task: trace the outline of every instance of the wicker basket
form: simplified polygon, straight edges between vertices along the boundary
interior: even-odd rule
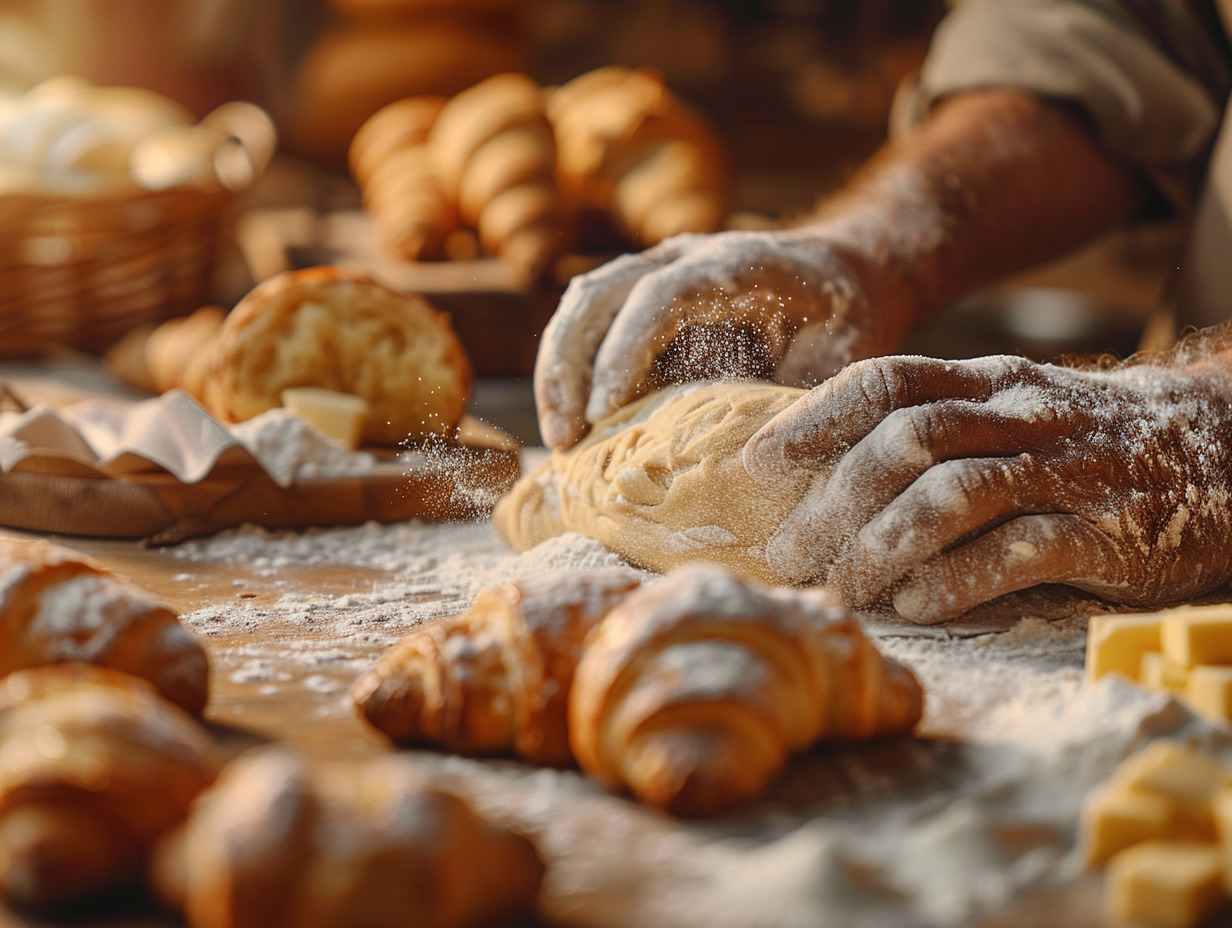
[[[212,192],[185,186],[156,191],[128,190],[100,196],[0,195],[0,358],[35,356],[60,346],[99,352],[134,326],[188,313],[208,299],[222,215],[237,194],[260,175],[275,150],[273,122],[258,108],[246,103],[230,103],[209,114],[203,121],[222,129],[230,140],[219,154],[229,164],[228,185]]]

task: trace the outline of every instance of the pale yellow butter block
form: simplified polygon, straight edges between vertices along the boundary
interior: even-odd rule
[[[1185,691],[1185,701],[1197,712],[1210,719],[1218,721],[1229,721],[1232,717],[1232,666],[1197,665],[1190,671]]]
[[[1108,863],[1105,893],[1105,911],[1111,920],[1156,928],[1187,928],[1198,925],[1218,909],[1222,901],[1222,861],[1219,847],[1212,843],[1190,842],[1146,841],[1115,854]]]
[[[284,389],[280,395],[284,408],[303,419],[324,435],[353,450],[359,447],[368,405],[362,397],[317,387],[298,387]]]
[[[1113,783],[1126,789],[1154,792],[1174,799],[1187,815],[1208,818],[1211,814],[1211,805],[1215,796],[1232,781],[1232,771],[1218,759],[1196,749],[1169,740],[1156,740],[1121,763],[1114,774]]]
[[[1161,648],[1167,660],[1175,666],[1190,668],[1200,665],[1232,664],[1232,605],[1220,604],[1211,606],[1185,607],[1169,611],[1164,614],[1161,626]]]
[[[1177,818],[1176,807],[1167,797],[1146,791],[1128,789],[1118,786],[1104,787],[1091,794],[1083,805],[1081,824],[1084,855],[1088,866],[1099,866],[1116,853],[1142,841],[1170,837]]]
[[[1145,686],[1151,689],[1176,693],[1183,692],[1187,684],[1189,673],[1187,669],[1172,665],[1160,651],[1151,651],[1143,654],[1140,661],[1139,681]]]
[[[1093,681],[1109,673],[1119,672],[1132,680],[1138,680],[1143,653],[1161,650],[1160,617],[1158,613],[1132,615],[1109,615],[1093,616],[1088,620],[1086,663],[1087,680]]]

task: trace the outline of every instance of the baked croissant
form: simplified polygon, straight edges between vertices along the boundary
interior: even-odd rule
[[[353,701],[371,723],[396,741],[426,744],[465,754],[513,754],[536,764],[561,765],[570,763],[566,717],[568,692],[585,637],[604,614],[640,583],[634,571],[614,568],[579,572],[560,572],[485,589],[467,612],[421,625],[383,655],[377,665],[354,685]]]
[[[94,567],[69,550],[44,542],[0,541],[0,676],[28,667],[65,662],[82,662],[103,665],[150,681],[162,696],[196,715],[204,709],[208,698],[209,666],[205,650],[192,634],[180,624],[174,612],[116,576]]]
[[[155,890],[185,915],[190,928],[407,928],[459,928],[496,923],[528,910],[544,871],[535,851],[526,839],[482,821],[462,799],[427,786],[406,757],[388,756],[361,764],[341,764],[310,771],[299,757],[280,747],[252,751],[229,764],[214,787],[199,797],[186,824],[163,840],[153,858],[151,872]]]
[[[428,140],[433,167],[447,195],[456,203],[463,223],[477,230],[482,249],[499,257],[528,279],[540,275],[562,247],[563,208],[556,184],[556,148],[552,128],[546,117],[542,89],[529,76],[506,72],[487,79],[452,97],[440,112]]]
[[[640,800],[680,815],[701,816],[723,812],[759,795],[791,756],[820,741],[846,741],[909,733],[922,715],[922,689],[906,668],[882,656],[863,634],[857,620],[835,596],[819,588],[804,591],[764,588],[745,583],[717,565],[689,565],[629,595],[593,632],[579,663],[568,703],[571,749],[582,770],[612,788],[627,788]]]
[[[141,877],[147,852],[155,840],[184,817],[194,796],[214,779],[220,763],[208,733],[186,713],[159,697],[148,683],[113,670],[82,664],[66,664],[20,671],[0,680],[0,895],[18,907],[46,909],[69,904]]]
[[[653,71],[610,66],[585,73],[551,92],[546,106],[557,140],[558,175],[571,209],[598,210],[608,214],[620,230],[641,246],[650,246],[670,236],[686,232],[712,232],[722,228],[730,209],[732,178],[722,143],[701,117],[676,97]]]
[[[408,260],[440,257],[446,237],[459,226],[456,203],[446,193],[435,172],[427,143],[431,130],[449,98],[437,95],[422,95],[405,98],[385,106],[368,119],[356,134],[349,147],[348,160],[352,174],[360,188],[363,203],[382,241],[393,253]]]
[[[213,348],[217,341],[226,315],[224,310],[216,306],[203,306],[187,316],[169,319],[157,324],[135,327],[104,353],[104,365],[120,381],[141,390],[153,393],[163,393],[176,387],[199,399],[203,398],[205,382]]]

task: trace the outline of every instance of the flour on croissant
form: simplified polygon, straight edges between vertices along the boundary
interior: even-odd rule
[[[698,559],[721,564],[752,580],[772,584],[792,581],[766,559],[766,546],[779,524],[825,475],[793,475],[753,480],[744,469],[741,452],[748,439],[775,415],[804,395],[805,390],[768,383],[728,381],[671,387],[637,401],[600,420],[582,442],[565,451],[555,451],[540,469],[523,477],[493,510],[493,523],[500,537],[520,552],[564,532],[576,531],[600,542],[632,563],[661,573]]]
[[[146,854],[154,841],[184,818],[193,797],[213,780],[220,763],[209,734],[186,713],[159,697],[148,683],[113,670],[80,664],[65,664],[19,671],[0,680],[0,895],[18,907],[46,909],[65,905],[137,880],[142,873]]]
[[[156,851],[151,870],[154,887],[171,904],[184,912],[189,928],[401,928],[408,925],[445,928],[500,924],[528,910],[544,870],[533,847],[524,838],[481,820],[463,800],[427,785],[406,757],[388,756],[361,764],[333,764],[314,769],[284,748],[267,748],[248,753],[227,766],[215,786],[200,797],[183,828],[167,837]]]
[[[382,656],[376,667],[357,682],[352,695],[359,709],[373,725],[397,741],[430,745],[465,754],[512,753],[532,763],[562,765],[570,762],[566,717],[568,692],[585,636],[617,602],[639,585],[635,571],[613,568],[589,571],[557,572],[482,590],[467,613],[422,624]]]
[[[802,591],[756,587],[713,565],[691,565],[634,592],[610,612],[590,637],[576,672],[569,702],[571,750],[583,770],[612,788],[626,788],[644,802],[685,816],[720,813],[759,795],[792,755],[820,741],[848,741],[910,732],[922,715],[922,690],[910,671],[881,655],[865,637],[855,617],[835,596],[820,588]]]
[[[44,542],[0,542],[0,676],[24,668],[70,661],[104,665],[150,681],[164,697],[196,714],[207,704],[209,667],[204,647],[179,622],[174,612],[144,592],[109,573],[92,566],[68,550]]]

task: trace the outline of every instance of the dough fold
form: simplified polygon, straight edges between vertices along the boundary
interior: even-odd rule
[[[494,509],[493,522],[500,537],[514,549],[524,551],[551,537],[573,530],[600,542],[635,565],[662,573],[692,561],[717,563],[747,579],[772,585],[793,583],[766,560],[766,544],[783,520],[825,474],[753,478],[743,468],[742,451],[748,439],[765,423],[808,391],[764,382],[720,381],[673,386],[643,398],[600,420],[582,442],[568,450],[555,452],[541,468],[524,476]]]

